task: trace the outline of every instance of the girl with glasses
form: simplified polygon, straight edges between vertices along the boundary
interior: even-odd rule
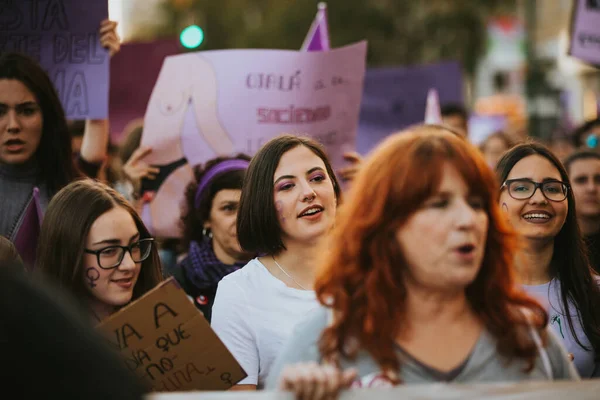
[[[52,279],[78,299],[81,304],[87,307],[92,317],[99,322],[120,308],[137,299],[156,286],[161,280],[161,265],[153,240],[140,218],[125,198],[107,185],[90,180],[83,180],[71,183],[58,192],[49,204],[41,229],[37,255],[37,267],[47,276]]]
[[[541,301],[549,314],[549,321],[556,334],[562,338],[582,378],[600,377],[600,278],[594,274],[590,266],[576,217],[575,202],[567,173],[561,162],[545,147],[539,144],[527,143],[512,148],[501,158],[496,169],[497,175],[502,185],[499,202],[508,220],[521,236],[521,247],[515,259],[516,268],[526,291]]]

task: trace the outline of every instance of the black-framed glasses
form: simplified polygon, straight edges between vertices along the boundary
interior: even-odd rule
[[[538,188],[540,189],[545,198],[551,201],[558,202],[564,201],[567,197],[569,189],[569,184],[556,180],[547,180],[541,183],[528,179],[523,178],[521,179],[516,179],[506,180],[502,186],[501,189],[507,188],[509,195],[516,200],[524,200],[529,199],[534,195]]]
[[[87,253],[96,255],[98,266],[103,269],[112,269],[118,267],[122,262],[126,252],[128,252],[135,263],[140,263],[147,259],[151,252],[154,240],[153,238],[145,238],[147,239],[142,239],[128,246],[113,245],[97,250],[83,249]]]

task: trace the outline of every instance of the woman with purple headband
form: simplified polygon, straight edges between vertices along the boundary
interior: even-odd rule
[[[187,210],[183,214],[182,218],[184,237],[184,245],[188,250],[186,257],[170,272],[180,283],[188,295],[192,297],[196,306],[202,311],[207,320],[211,321],[211,311],[218,283],[222,278],[246,264],[255,255],[243,252],[238,241],[236,227],[237,214],[243,181],[250,158],[242,153],[233,158],[220,157],[207,161],[204,166],[200,165],[195,168],[195,180],[189,184],[186,193]]]

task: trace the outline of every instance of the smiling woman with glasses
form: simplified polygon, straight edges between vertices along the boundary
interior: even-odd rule
[[[600,377],[600,277],[594,275],[590,266],[576,217],[574,198],[565,168],[552,152],[540,144],[526,143],[514,147],[503,155],[496,168],[497,176],[502,185],[499,201],[507,219],[521,236],[521,249],[514,261],[525,291],[537,298],[545,307],[549,315],[550,325],[563,340],[567,349],[573,355],[575,364],[582,378]]]
[[[94,319],[101,321],[123,306],[137,299],[157,285],[161,280],[161,266],[154,240],[135,211],[123,197],[107,185],[89,180],[82,180],[70,184],[57,193],[50,203],[42,225],[37,254],[37,267],[47,276],[56,281],[79,300],[87,308]]]

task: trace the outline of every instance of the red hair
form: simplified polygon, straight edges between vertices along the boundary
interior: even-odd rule
[[[490,333],[497,339],[499,353],[511,360],[516,357],[527,360],[527,372],[533,368],[538,349],[532,340],[523,340],[523,328],[530,324],[541,330],[547,325],[547,314],[539,304],[518,289],[514,280],[513,259],[516,245],[515,236],[504,219],[497,202],[498,189],[495,177],[476,147],[442,127],[429,125],[414,127],[388,138],[371,153],[354,182],[346,203],[340,207],[327,255],[317,277],[315,289],[320,302],[335,311],[333,323],[321,334],[320,351],[325,359],[337,362],[339,355],[353,359],[359,348],[368,352],[385,372],[393,376],[401,367],[394,350],[394,342],[403,321],[406,289],[403,279],[406,263],[394,234],[422,204],[437,191],[442,178],[444,165],[449,162],[457,169],[474,195],[484,198],[489,224],[484,258],[478,276],[466,289],[467,298],[472,308]],[[530,312],[517,312],[520,308]]]

